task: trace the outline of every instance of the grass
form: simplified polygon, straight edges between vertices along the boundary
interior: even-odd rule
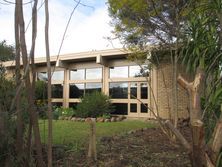
[[[84,122],[75,122],[64,120],[56,120],[58,121],[53,121],[53,144],[72,145],[72,146],[79,145],[83,144],[87,140],[89,132],[89,124]],[[154,125],[149,123],[136,120],[131,120],[133,121],[114,122],[100,123],[96,123],[96,135],[97,139],[104,136],[111,136],[115,135],[124,134],[129,131],[144,128],[149,128],[154,127]],[[48,130],[47,126],[48,122],[43,120],[39,121],[41,137],[43,142],[47,144],[47,136]]]

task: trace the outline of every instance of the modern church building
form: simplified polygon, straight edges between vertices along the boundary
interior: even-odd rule
[[[147,62],[142,66],[144,70],[141,74],[141,66],[127,59],[129,53],[122,49],[112,49],[110,50],[106,50],[85,52],[61,55],[59,57],[55,56],[51,57],[52,70],[55,70],[52,77],[52,101],[54,105],[68,107],[75,107],[80,101],[80,97],[84,96],[84,94],[92,92],[96,90],[103,92],[111,97],[111,101],[115,107],[115,111],[113,114],[136,118],[153,118],[153,115],[145,105],[156,113],[158,109],[160,117],[169,118],[169,112],[172,108],[172,95],[173,81],[172,83],[173,69],[170,62],[162,62],[158,67],[154,66],[149,70]],[[188,117],[188,98],[186,92],[178,85],[178,105],[179,117]],[[36,58],[35,61],[38,79],[47,81],[46,57],[43,58]],[[15,62],[9,61],[2,64],[6,67],[8,75],[12,75],[15,69]]]

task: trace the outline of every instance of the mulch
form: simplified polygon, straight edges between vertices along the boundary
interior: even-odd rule
[[[87,156],[87,149],[82,150],[74,153],[71,153],[65,162],[65,166],[94,167],[92,166],[105,167],[189,167],[191,166],[189,158],[185,150],[179,143],[171,142],[166,135],[162,132],[160,128],[150,128],[143,130],[133,131],[121,136],[105,137],[101,138],[99,143],[97,143],[97,161],[95,162],[86,158]],[[188,127],[179,128],[181,131],[188,139],[190,134]],[[64,166],[64,163],[60,166]]]

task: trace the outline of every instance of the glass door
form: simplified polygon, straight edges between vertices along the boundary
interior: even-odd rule
[[[130,82],[129,91],[130,97],[129,95],[128,112],[129,116],[136,117],[148,117],[149,114],[148,110],[149,96],[148,88],[148,84],[144,82]]]

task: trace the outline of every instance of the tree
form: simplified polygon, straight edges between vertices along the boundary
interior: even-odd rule
[[[121,1],[113,0],[109,0],[109,13],[113,19],[112,23],[115,27],[114,33],[118,38],[122,39],[122,41],[130,50],[135,51],[135,48],[139,48],[140,51],[145,52],[149,52],[150,48],[146,44],[157,44],[163,47],[163,50],[169,50],[170,55],[169,58],[172,64],[172,68],[173,72],[172,77],[173,82],[172,101],[172,109],[169,108],[169,116],[175,127],[177,126],[178,119],[177,84],[177,76],[178,74],[177,63],[179,55],[179,44],[183,37],[182,33],[184,28],[183,27],[184,23],[186,19],[184,12],[187,7],[188,3],[187,1],[171,0],[164,1],[160,0],[145,0],[139,1],[129,0]],[[170,98],[167,94],[168,98],[168,103],[170,103]],[[159,46],[157,50],[161,49]],[[156,64],[158,67],[159,63]],[[166,90],[167,93],[167,87]]]
[[[222,115],[220,110],[216,108],[217,103],[222,103],[222,96],[221,92],[222,88],[220,75],[221,71],[220,67],[222,59],[221,48],[222,30],[222,20],[220,19],[222,15],[222,11],[221,7],[222,3],[221,1],[207,1],[203,0],[197,2],[191,1],[194,6],[190,12],[187,24],[187,32],[186,30],[187,39],[184,44],[183,57],[183,61],[186,65],[188,70],[195,71],[195,78],[193,82],[188,82],[180,75],[178,79],[179,83],[188,91],[191,101],[190,107],[191,109],[191,114],[190,114],[192,134],[193,138],[192,161],[192,166],[199,166],[209,164],[216,166],[220,159],[219,155],[222,148]],[[209,115],[208,113],[215,115],[216,125],[210,128],[213,133],[205,133],[209,125]],[[203,106],[201,106],[201,97],[205,98],[207,103]],[[208,108],[203,108],[208,106],[208,104],[214,105],[214,110],[212,111]]]
[[[114,18],[115,32],[128,46],[139,46],[139,48],[146,48],[149,43],[154,43],[163,44],[171,50],[175,50],[176,56],[181,55],[184,64],[195,73],[195,78],[193,82],[188,82],[181,76],[178,77],[179,84],[187,90],[190,98],[190,118],[192,134],[192,143],[188,143],[176,128],[172,126],[168,121],[164,123],[177,137],[188,151],[191,160],[192,166],[215,166],[220,160],[220,152],[222,148],[222,115],[220,110],[210,112],[215,115],[216,125],[211,128],[212,133],[208,141],[205,140],[206,136],[204,132],[208,125],[205,120],[209,109],[204,109],[201,103],[201,97],[205,98],[207,102],[207,106],[211,105],[215,109],[215,104],[221,104],[222,94],[222,90],[220,72],[221,74],[220,66],[222,59],[221,53],[222,43],[222,5],[220,0],[178,1],[139,1],[127,0],[123,1],[109,0],[109,10],[112,17]],[[174,67],[178,62],[178,57],[174,57]],[[202,87],[207,87],[206,92]],[[174,49],[169,47],[174,45]]]
[[[14,60],[15,58],[15,48],[12,46],[7,44],[5,40],[4,40],[0,42],[0,61],[5,61]]]
[[[34,4],[32,10],[32,42],[30,54],[29,58],[28,55],[25,36],[25,26],[23,12],[23,1],[21,0],[16,0],[15,9],[15,28],[16,36],[15,34],[16,48],[16,53],[21,53],[23,64],[24,78],[24,82],[27,93],[27,99],[29,106],[30,122],[29,126],[28,139],[28,149],[29,149],[27,157],[28,161],[30,161],[29,156],[31,145],[32,129],[33,129],[36,148],[37,158],[37,165],[40,166],[44,166],[44,163],[42,153],[42,148],[39,129],[37,112],[36,111],[34,100],[35,100],[35,93],[34,95],[35,87],[35,71],[34,60],[35,42],[37,31],[37,0],[34,1]],[[29,65],[29,64],[31,60],[31,69]],[[18,85],[17,89],[18,93],[19,87]],[[28,74],[32,74],[31,76]]]
[[[108,0],[109,14],[113,19],[112,23],[115,27],[114,33],[127,45],[138,45],[157,44],[170,44],[175,43],[175,38],[178,38],[178,33],[177,35],[178,27],[175,25],[178,25],[178,19],[181,25],[185,19],[184,15],[182,13],[187,4],[187,1],[180,1],[168,0],[164,1],[160,0],[140,0],[142,1],[128,0],[121,1],[115,0]],[[178,31],[182,31],[181,27]],[[180,15],[177,14],[180,13]]]

